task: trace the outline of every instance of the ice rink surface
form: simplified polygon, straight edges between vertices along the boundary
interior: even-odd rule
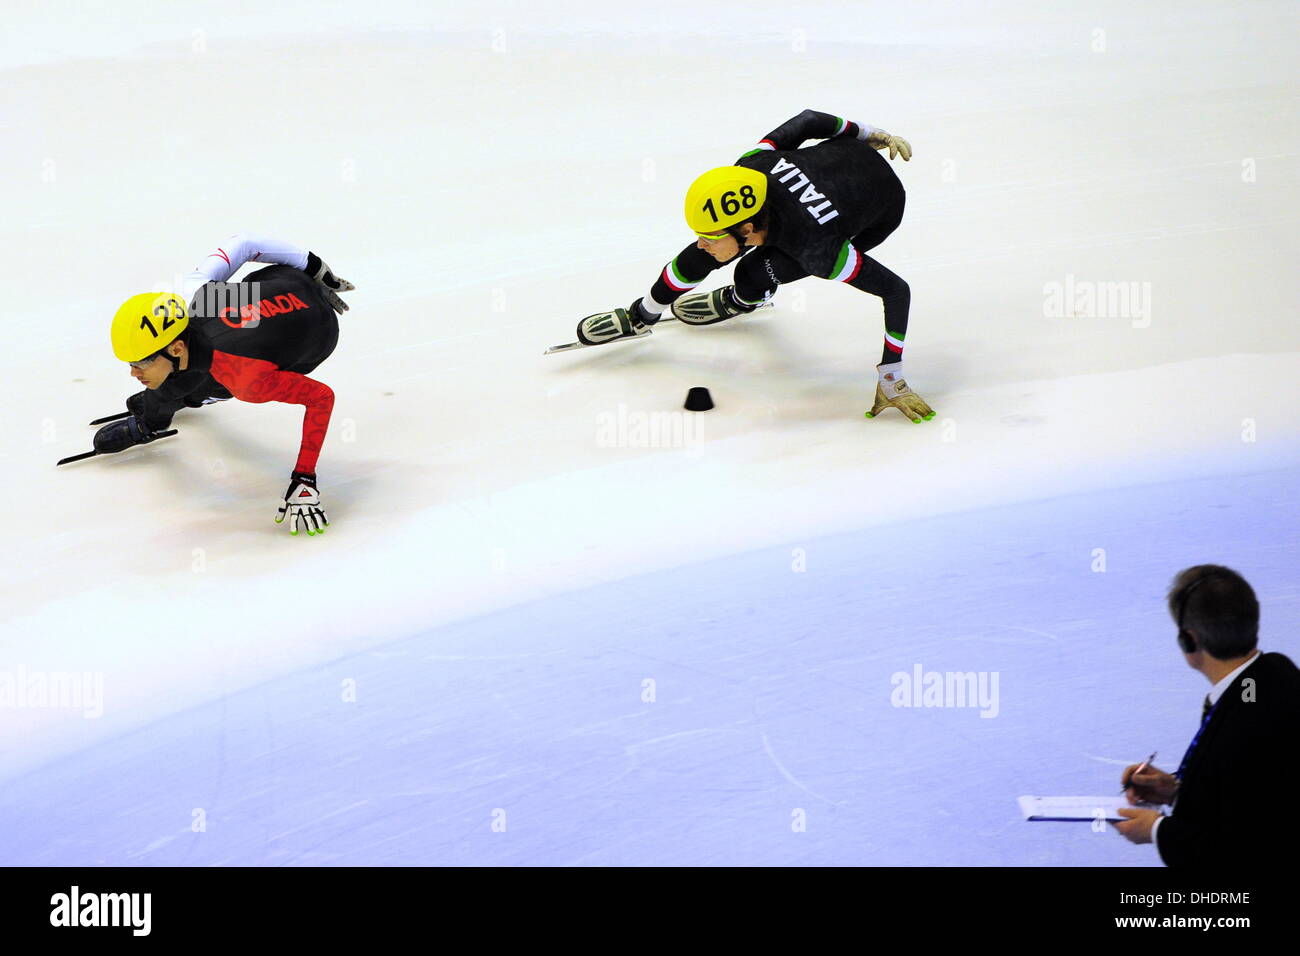
[[[1300,445],[1295,270],[1300,199],[1294,4],[887,4],[667,3],[610,12],[603,4],[322,4],[310,16],[229,3],[32,8],[13,15],[0,56],[0,171],[6,508],[0,677],[86,673],[103,683],[102,710],[0,702],[0,862],[23,864],[835,864],[1156,865],[1155,851],[1082,826],[1020,822],[1019,793],[1113,793],[1121,767],[1158,749],[1162,766],[1177,765],[1208,685],[1180,661],[1162,594],[1179,567],[1209,561],[1240,569],[1261,596],[1263,648],[1297,655]],[[779,290],[772,311],[709,329],[663,327],[648,340],[544,358],[584,314],[632,301],[689,239],[680,218],[684,187],[805,107],[875,124],[912,141],[905,222],[873,255],[912,284],[906,377],[939,413],[919,426],[892,412],[867,422],[882,329],[879,300],[812,278]],[[318,472],[332,527],[322,539],[293,539],[271,521],[297,446],[300,409],[234,402],[177,415],[178,438],[55,471],[53,461],[89,448],[88,419],[115,412],[134,385],[108,349],[108,319],[126,296],[173,281],[238,229],[275,235],[316,251],[355,284],[337,352],[317,373],[339,396]],[[997,694],[985,707],[898,707],[898,674],[980,674]],[[709,386],[718,408],[695,417],[679,411],[689,386]]]

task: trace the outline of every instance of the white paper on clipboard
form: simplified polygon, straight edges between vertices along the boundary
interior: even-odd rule
[[[1114,823],[1126,819],[1117,813],[1119,807],[1131,807],[1125,796],[1037,796],[1025,795],[1018,798],[1020,809],[1027,821],[1091,822],[1100,818]]]

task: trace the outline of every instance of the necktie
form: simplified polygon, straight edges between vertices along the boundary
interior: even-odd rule
[[[1212,713],[1217,705],[1211,705],[1208,693],[1203,706],[1202,720],[1196,733],[1186,751],[1174,776],[1181,780],[1189,759],[1196,748]]]

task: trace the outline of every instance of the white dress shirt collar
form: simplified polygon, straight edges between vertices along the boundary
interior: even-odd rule
[[[1208,696],[1209,704],[1213,707],[1239,674],[1247,667],[1255,661],[1260,654],[1260,650],[1256,649],[1250,658],[1216,683],[1213,686]]]

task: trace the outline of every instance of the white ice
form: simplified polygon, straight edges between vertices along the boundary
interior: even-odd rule
[[[9,12],[0,60],[0,209],[5,536],[0,635],[0,862],[14,864],[1158,864],[1154,851],[1084,825],[1023,823],[1018,794],[1111,793],[1126,762],[1178,763],[1208,685],[1182,664],[1162,599],[1172,573],[1194,562],[1228,563],[1254,583],[1264,609],[1261,646],[1296,656],[1300,457],[1295,270],[1299,200],[1295,10],[1268,3],[884,4],[685,3],[436,5],[375,1],[286,12],[255,3],[47,5]],[[912,284],[906,375],[939,416],[918,426],[893,413],[866,421],[882,329],[879,300],[813,278],[782,289],[770,313],[711,329],[664,328],[645,341],[544,358],[584,314],[631,301],[686,242],[679,202],[689,182],[806,106],[873,123],[912,141],[905,223],[874,255]],[[229,403],[177,415],[179,438],[55,471],[54,460],[89,448],[88,419],[116,411],[134,386],[107,346],[107,322],[120,300],[187,272],[215,241],[240,228],[277,235],[315,250],[357,285],[336,354],[317,373],[339,396],[319,471],[332,526],[322,539],[291,538],[271,520],[296,452],[300,408]],[[895,676],[915,670],[997,675],[997,707],[894,707]],[[4,698],[17,675],[102,679],[102,710]],[[676,414],[691,385],[707,385],[718,403],[665,448],[608,424]],[[1135,282],[1123,314],[1049,314],[1052,283],[1075,289]]]

